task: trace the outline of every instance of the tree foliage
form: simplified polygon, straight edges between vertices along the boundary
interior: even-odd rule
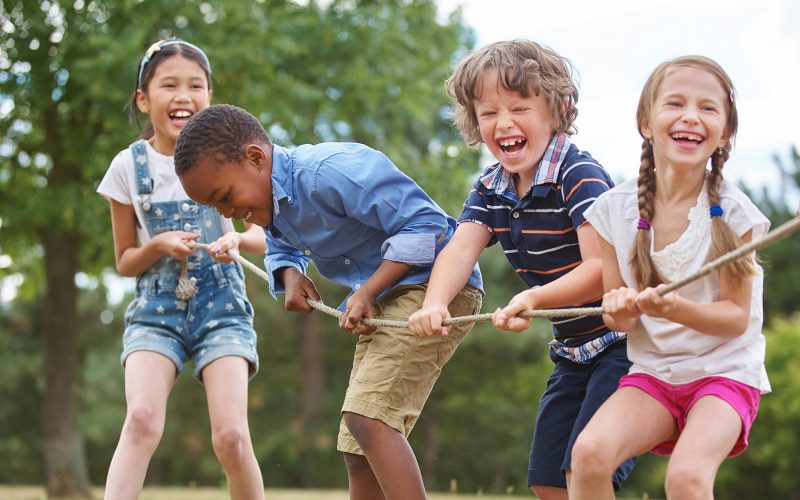
[[[213,69],[214,101],[238,104],[257,115],[277,143],[288,146],[332,140],[354,140],[381,149],[450,213],[457,214],[478,166],[478,152],[466,149],[449,125],[443,83],[453,64],[474,42],[457,15],[442,20],[433,0],[233,1],[159,0],[7,0],[0,11],[0,260],[0,280],[16,274],[25,277],[14,304],[0,304],[0,447],[0,483],[47,483],[51,496],[85,493],[89,483],[102,484],[125,415],[123,373],[118,360],[125,302],[109,305],[101,277],[114,265],[107,203],[94,191],[112,158],[139,134],[123,108],[135,80],[136,62],[152,41],[175,34],[207,50]],[[469,335],[443,373],[411,438],[429,488],[525,493],[526,466],[537,403],[552,365],[546,354],[550,327],[539,321],[524,335],[510,335],[481,324]],[[350,369],[354,339],[337,328],[334,320],[316,313],[306,316],[285,313],[282,303],[267,297],[265,284],[248,274],[248,292],[255,306],[261,369],[250,385],[250,420],[255,449],[268,486],[346,487],[346,471],[335,445],[341,403]],[[800,281],[793,258],[799,250],[796,237],[766,251],[768,316],[787,316],[770,326],[768,367],[776,393],[765,398],[745,456],[724,463],[718,482],[718,491],[756,499],[763,490],[781,497],[798,496],[791,435],[774,429],[795,429],[800,419],[791,400],[793,381],[800,379],[790,346],[798,345],[795,297]],[[165,434],[148,471],[148,483],[217,485],[225,479],[212,450],[204,390],[185,372],[171,395]],[[496,247],[481,257],[487,292],[484,311],[502,305],[523,287]],[[625,496],[661,495],[665,460],[645,456],[622,491]],[[791,208],[765,195],[758,203],[776,224],[790,216]],[[328,304],[339,303],[346,291],[317,277],[315,281]],[[786,173],[798,181],[800,161],[795,150]]]

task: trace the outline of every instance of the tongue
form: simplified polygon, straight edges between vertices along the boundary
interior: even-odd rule
[[[171,122],[175,127],[179,128],[183,128],[183,127],[186,123],[188,120],[188,118],[173,118],[172,117]]]

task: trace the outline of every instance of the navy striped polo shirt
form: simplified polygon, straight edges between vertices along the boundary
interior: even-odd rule
[[[585,222],[584,212],[599,195],[614,186],[608,174],[590,155],[571,144],[566,134],[557,134],[552,140],[540,163],[530,191],[520,199],[515,192],[512,176],[498,163],[487,168],[476,183],[465,203],[458,222],[477,222],[493,233],[488,247],[499,241],[508,260],[522,280],[530,287],[545,285],[563,276],[582,262],[576,229]],[[610,333],[600,316],[582,316],[571,318],[555,318],[551,320],[556,343],[570,348],[585,344]],[[577,304],[573,307],[600,307],[602,296],[596,301],[585,304]]]

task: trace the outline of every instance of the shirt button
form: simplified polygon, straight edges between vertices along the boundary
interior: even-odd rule
[[[290,202],[292,202],[292,198],[290,195],[288,198],[287,196],[287,201]]]
[[[189,210],[190,206],[188,203],[183,203],[181,206],[181,210],[185,212]]]
[[[361,285],[359,284],[357,284],[353,287],[357,290],[360,289]]]
[[[311,251],[310,250],[306,250],[305,249],[304,254],[308,256],[309,255],[311,255]]]
[[[513,214],[513,218],[519,218],[520,215],[519,212],[514,212]]]
[[[350,259],[345,259],[344,262],[347,266],[348,265],[351,263]]]
[[[185,223],[183,226],[184,231],[188,231],[187,232],[191,231],[192,226],[191,225],[190,223]]]

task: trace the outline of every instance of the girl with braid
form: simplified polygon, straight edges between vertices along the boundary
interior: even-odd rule
[[[646,81],[637,110],[637,127],[643,139],[639,177],[604,193],[585,214],[602,241],[605,323],[613,330],[628,332],[628,356],[633,364],[614,394],[600,407],[578,438],[572,452],[571,499],[614,499],[611,477],[616,467],[628,458],[648,451],[669,456],[665,486],[667,498],[713,498],[713,485],[718,468],[726,457],[737,455],[747,447],[748,433],[757,413],[761,394],[771,391],[764,366],[765,339],[762,333],[762,270],[754,256],[744,258],[662,297],[658,289],[697,270],[705,263],[768,231],[768,220],[740,190],[723,180],[722,169],[729,155],[738,124],[732,82],[718,63],[701,56],[687,56],[661,63]]]

